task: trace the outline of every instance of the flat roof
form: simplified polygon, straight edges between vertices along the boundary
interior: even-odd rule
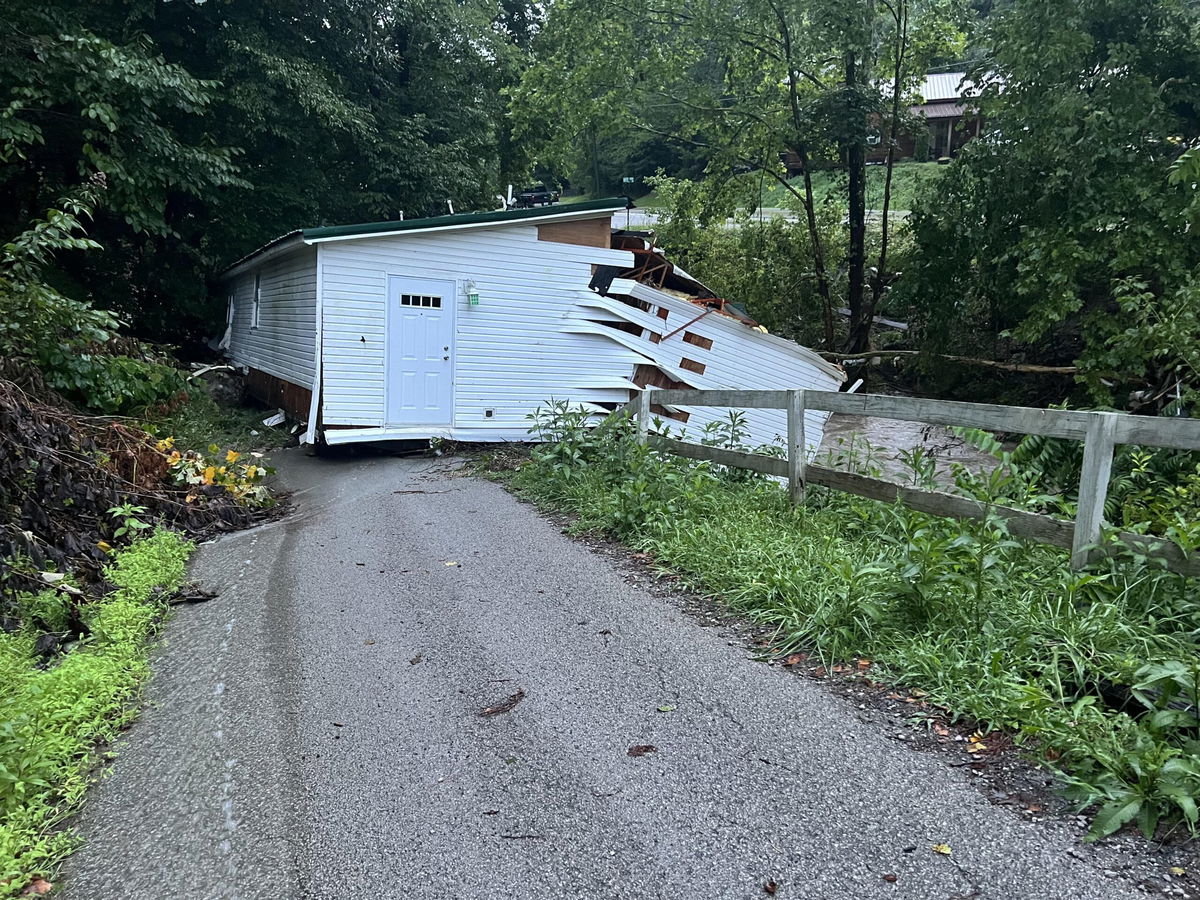
[[[586,217],[587,213],[609,212],[633,207],[632,201],[627,197],[615,197],[577,203],[557,204],[537,208],[485,211],[422,218],[306,228],[289,232],[271,241],[235,262],[221,272],[221,276],[230,276],[234,270],[243,268],[254,259],[269,253],[273,256],[280,252],[302,244],[369,236],[373,237],[406,232],[463,228],[520,222],[545,218]]]

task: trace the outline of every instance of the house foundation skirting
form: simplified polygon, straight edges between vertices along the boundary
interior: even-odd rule
[[[245,378],[246,387],[249,394],[267,406],[283,409],[288,416],[297,421],[307,421],[311,405],[312,393],[310,388],[299,386],[285,380],[250,367]]]

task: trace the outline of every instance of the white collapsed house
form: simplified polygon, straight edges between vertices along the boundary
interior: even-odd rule
[[[228,292],[227,332],[221,344],[234,365],[245,370],[252,393],[307,423],[304,440],[331,444],[435,438],[477,442],[530,440],[528,414],[553,401],[565,401],[602,413],[618,408],[646,387],[835,390],[846,380],[843,371],[804,347],[772,335],[667,261],[647,234],[613,228],[613,216],[629,206],[625,198],[576,204],[302,230],[286,234],[234,264],[221,275]],[[654,410],[695,440],[704,423],[727,418],[728,409],[655,406]],[[787,433],[783,410],[748,410],[746,444],[769,444]],[[811,450],[819,445],[827,413],[808,411],[805,434]]]

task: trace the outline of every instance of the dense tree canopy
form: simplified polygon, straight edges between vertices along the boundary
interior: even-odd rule
[[[122,312],[145,335],[178,338],[202,329],[208,275],[225,263],[287,229],[324,222],[362,220],[445,211],[448,199],[461,207],[490,205],[501,184],[526,165],[508,133],[501,90],[519,74],[535,22],[530,7],[515,1],[347,0],[323,4],[286,0],[266,4],[244,0],[182,0],[170,3],[129,0],[16,1],[0,40],[0,188],[11,201],[0,210],[0,239],[6,239],[101,172],[106,179],[89,232],[105,252],[61,256],[59,278],[76,294]]]
[[[1200,287],[1200,212],[1200,8],[1191,0],[710,0],[666,0],[649,6],[610,0],[334,0],[320,5],[300,0],[11,0],[0,44],[0,244],[7,244],[0,296],[9,323],[48,321],[64,336],[73,317],[93,324],[79,333],[109,334],[116,321],[85,316],[87,305],[114,312],[140,336],[185,342],[211,330],[210,279],[222,266],[282,232],[302,226],[491,206],[506,183],[575,170],[596,193],[619,190],[622,176],[646,177],[660,168],[700,186],[659,191],[681,204],[662,236],[687,263],[754,301],[772,327],[828,349],[874,349],[874,313],[914,320],[909,346],[942,353],[1079,366],[1093,397],[1158,404],[1200,383]],[[887,215],[898,134],[915,124],[907,110],[926,67],[966,58],[982,90],[983,134],[946,171],[906,226]],[[789,196],[799,221],[735,236],[697,231],[695,225],[754,207],[769,183]],[[888,171],[868,211],[866,156],[881,151]],[[45,225],[65,236],[31,266],[27,261]],[[55,358],[79,356],[79,340],[61,338]],[[838,196],[813,186],[839,171]],[[802,177],[787,179],[783,154]]]
[[[673,0],[648,6],[609,0],[560,0],[552,5],[535,58],[518,91],[513,115],[531,137],[545,141],[548,152],[566,152],[581,133],[596,129],[636,129],[703,150],[712,182],[720,188],[734,175],[751,171],[779,181],[804,213],[811,278],[828,345],[835,341],[834,310],[845,304],[851,309],[850,344],[856,347],[869,340],[865,326],[889,285],[886,226],[874,272],[868,269],[864,189],[866,154],[872,145],[893,146],[914,86],[930,62],[961,45],[962,5],[952,0],[821,0],[694,3],[690,0]],[[810,179],[813,170],[831,164],[845,169],[848,179],[845,272],[833,268]],[[790,150],[806,175],[800,187],[787,181],[780,155]]]
[[[1200,134],[1200,8],[1183,0],[1019,0],[992,13],[980,38],[987,51],[974,72],[983,85],[984,133],[952,167],[939,192],[918,212],[913,225],[918,248],[901,289],[923,320],[930,348],[998,355],[1019,351],[1062,364],[1078,359],[1095,397],[1124,405],[1132,390],[1159,394],[1181,382],[1197,386],[1200,243],[1195,236],[1195,178],[1170,178],[1173,165]]]

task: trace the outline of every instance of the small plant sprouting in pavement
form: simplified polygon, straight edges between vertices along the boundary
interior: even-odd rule
[[[1127,546],[1078,573],[1070,570],[1062,550],[1016,540],[998,515],[962,522],[811,486],[802,507],[793,509],[779,483],[765,477],[660,453],[638,443],[634,425],[624,413],[605,417],[559,403],[533,414],[533,430],[542,441],[528,464],[510,475],[513,488],[538,501],[576,513],[576,529],[606,530],[682,574],[688,581],[777,632],[781,651],[812,649],[827,663],[864,656],[895,683],[926,692],[930,700],[987,727],[1005,729],[1059,774],[1067,796],[1081,808],[1098,808],[1090,836],[1098,839],[1132,822],[1148,835],[1165,825],[1198,834],[1197,798],[1200,794],[1200,688],[1198,676],[1200,609],[1194,580],[1167,571],[1161,562]],[[954,467],[949,474],[956,492],[997,505],[1045,509],[1054,501],[1037,474],[996,442],[997,468],[982,475]],[[927,458],[914,456],[907,461],[912,483],[925,484],[940,476]],[[703,430],[701,440],[739,443],[736,418]],[[857,468],[872,466],[873,450],[853,446],[842,455]]]

